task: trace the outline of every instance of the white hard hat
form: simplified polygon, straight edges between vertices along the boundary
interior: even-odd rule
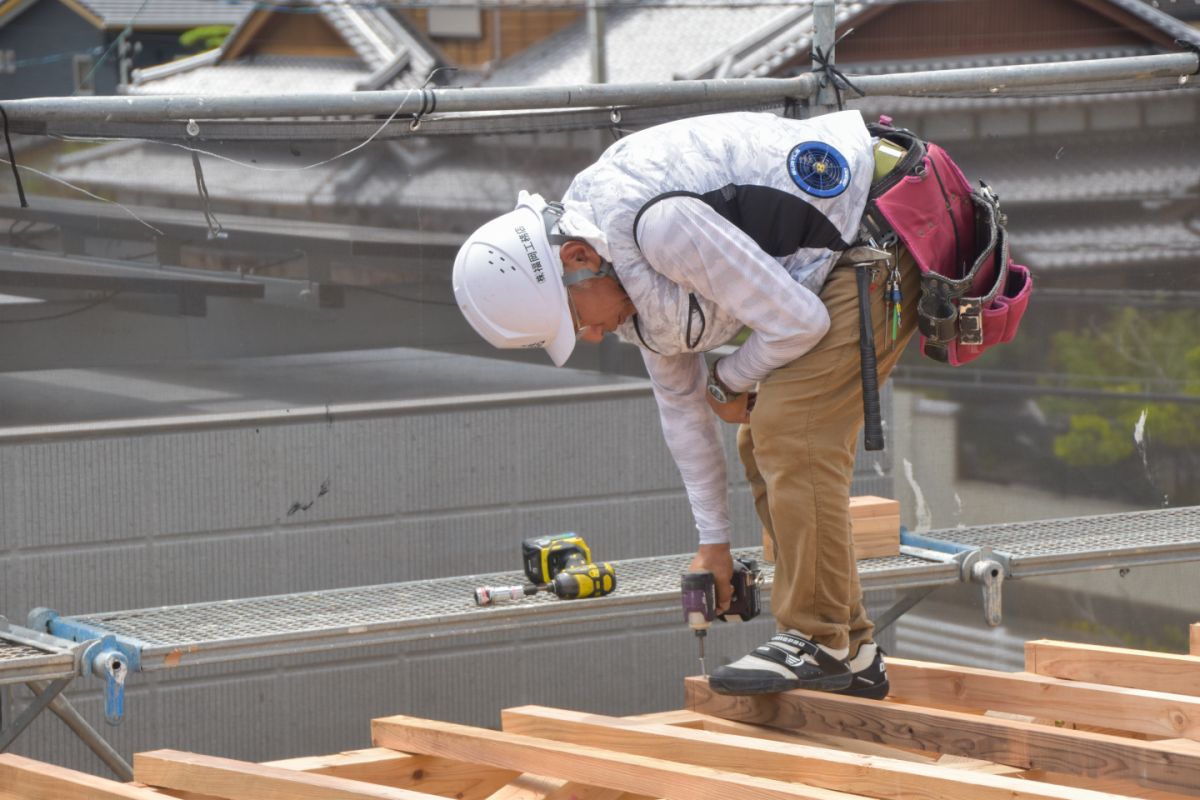
[[[521,191],[515,209],[483,225],[470,236],[459,250],[453,267],[452,286],[458,305],[473,328],[492,345],[499,348],[545,348],[556,366],[564,364],[575,347],[576,332],[563,281],[563,267],[556,247],[551,246],[552,237],[558,245],[560,237],[550,232],[562,208],[556,204],[548,204],[538,195]]]

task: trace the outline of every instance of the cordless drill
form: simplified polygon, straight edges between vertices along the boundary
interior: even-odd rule
[[[477,605],[488,605],[516,600],[544,591],[553,594],[561,599],[578,599],[605,596],[616,589],[616,574],[611,562],[576,564],[557,572],[549,582],[540,584],[534,583],[495,587],[486,586],[475,589],[475,600]]]
[[[525,576],[530,583],[507,586],[486,586],[475,589],[475,600],[478,605],[489,605],[516,600],[544,591],[555,595],[561,599],[576,599],[604,596],[616,590],[616,569],[608,562],[592,563],[590,548],[582,537],[575,533],[564,533],[525,539],[522,543],[522,553]]]
[[[732,618],[747,621],[760,614],[760,594],[759,589],[761,572],[753,559],[737,558],[733,560],[732,594],[730,607],[718,617],[715,613],[715,580],[713,574],[707,571],[683,573],[681,583],[684,620],[695,633],[698,643],[701,674],[706,675],[704,645],[708,629],[714,617],[729,622]]]

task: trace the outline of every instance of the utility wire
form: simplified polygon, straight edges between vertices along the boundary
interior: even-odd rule
[[[121,290],[115,290],[79,308],[60,313],[38,317],[18,319],[0,319],[0,324],[19,324],[37,322],[59,319],[71,316],[88,311],[100,305],[108,302],[121,293]]]
[[[118,202],[98,195],[84,188],[80,187],[65,180],[27,165],[15,165],[18,169],[30,172],[65,186],[96,200],[114,205],[121,209],[138,222],[159,235],[166,235],[163,231],[144,220],[129,208]],[[0,163],[12,165],[13,162],[6,159],[0,158]]]
[[[78,87],[72,92],[72,96],[77,95],[80,87],[87,84],[93,77],[99,68],[107,59],[111,53],[123,40],[128,38],[133,31],[134,24],[151,0],[143,0],[143,1],[125,27],[93,65]]]

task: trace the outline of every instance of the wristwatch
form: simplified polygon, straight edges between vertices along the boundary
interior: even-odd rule
[[[718,360],[714,361],[710,369],[707,384],[707,392],[717,403],[722,404],[729,403],[738,397],[743,393],[734,391],[724,384],[717,375],[717,368]]]

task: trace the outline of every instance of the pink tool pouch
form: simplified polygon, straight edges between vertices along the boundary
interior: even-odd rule
[[[1005,221],[996,196],[984,182],[974,191],[960,169],[940,146],[922,141],[909,131],[892,127],[890,118],[881,117],[879,124],[868,126],[873,136],[884,138],[907,150],[892,170],[873,185],[863,220],[861,240],[885,248],[899,240],[906,247],[921,270],[921,293],[917,307],[922,354],[956,367],[972,361],[993,346],[1014,338],[1033,289],[1029,269],[1011,262]]]

